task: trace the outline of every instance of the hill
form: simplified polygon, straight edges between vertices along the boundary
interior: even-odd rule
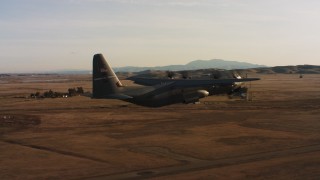
[[[115,68],[113,69],[117,72],[137,72],[149,70],[173,71],[193,70],[200,69],[209,69],[207,68],[224,69],[228,70],[235,69],[245,69],[252,68],[265,67],[267,66],[254,64],[244,62],[232,61],[223,60],[219,59],[213,59],[211,60],[196,60],[184,65],[171,65],[167,66],[147,67],[137,67],[129,66],[125,67]]]

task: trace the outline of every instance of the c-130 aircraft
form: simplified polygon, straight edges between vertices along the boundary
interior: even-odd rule
[[[230,79],[215,79],[205,80],[181,79],[169,80],[164,83],[151,86],[124,86],[120,81],[112,69],[107,62],[102,54],[95,54],[93,58],[93,88],[92,99],[118,99],[122,100],[139,105],[143,106],[152,107],[159,107],[177,103],[192,103],[197,102],[201,99],[209,95],[209,93],[206,89],[218,84],[222,85],[225,84],[231,84],[237,82],[242,82],[258,80],[260,79],[258,78]]]

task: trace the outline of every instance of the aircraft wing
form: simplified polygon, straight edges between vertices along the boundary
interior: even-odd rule
[[[211,86],[219,84],[230,84],[230,85],[237,82],[244,82],[260,80],[260,78],[249,78],[237,79],[233,78],[229,79],[164,79],[146,78],[138,78],[132,77],[127,79],[134,81],[134,83],[142,85],[151,86],[158,85],[156,84],[161,84],[174,83],[175,87],[204,87]]]
[[[259,80],[259,78],[253,78],[239,79],[235,79],[231,78],[233,79],[215,79],[209,80],[211,79],[205,80],[179,80],[175,83],[176,87],[206,87],[215,85],[219,84],[226,85],[230,84],[230,85],[237,82],[245,82],[250,81]]]

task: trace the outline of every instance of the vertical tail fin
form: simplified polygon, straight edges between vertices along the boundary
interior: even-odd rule
[[[118,78],[103,56],[102,54],[95,54],[93,58],[93,80],[92,78],[93,86],[93,92],[92,97],[95,98],[107,98],[116,94],[119,92],[119,87],[122,87],[122,85]]]

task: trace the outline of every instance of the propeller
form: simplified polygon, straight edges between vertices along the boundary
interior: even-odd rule
[[[174,78],[176,74],[175,72],[171,71],[167,71],[166,74],[167,72],[167,77],[170,79],[174,79]]]
[[[191,79],[190,75],[189,77],[189,72],[187,71],[182,71],[181,74],[183,79]]]
[[[218,71],[214,71],[211,73],[211,77],[214,79],[220,79],[222,76],[220,72]]]
[[[232,72],[234,73],[232,73],[234,78],[237,79],[241,79],[243,78],[239,75],[240,74],[235,71]]]

